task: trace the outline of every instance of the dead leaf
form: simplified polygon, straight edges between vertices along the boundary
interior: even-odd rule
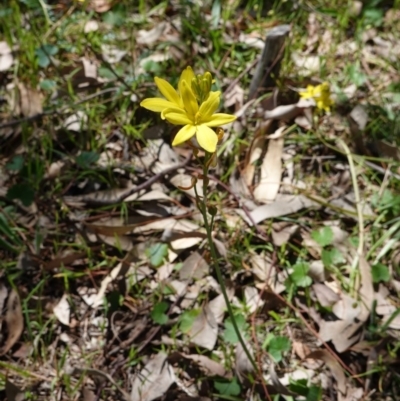
[[[7,326],[7,338],[3,346],[0,351],[0,356],[6,354],[13,346],[17,342],[21,335],[23,330],[24,326],[22,311],[20,300],[18,293],[13,289],[10,294],[8,300],[7,305],[7,309],[5,317],[5,321]]]
[[[110,64],[115,64],[121,61],[123,57],[127,54],[127,50],[122,50],[117,47],[113,45],[106,44],[102,44],[101,46],[102,56],[104,60]]]
[[[320,71],[320,55],[310,55],[302,54],[298,52],[292,52],[292,59],[294,63],[298,68],[299,74],[303,76],[309,76]]]
[[[75,113],[70,115],[66,118],[62,124],[62,127],[66,128],[67,130],[76,132],[80,132],[85,129],[87,122],[88,117],[87,116],[82,110],[79,110]]]
[[[202,308],[201,313],[196,317],[191,328],[190,333],[190,338],[191,342],[199,346],[207,349],[211,351],[214,347],[217,340],[218,332],[218,325],[212,312],[209,306],[207,305]]]
[[[198,364],[200,368],[204,373],[207,377],[214,376],[218,376],[228,378],[232,376],[231,372],[227,371],[221,364],[215,361],[204,355],[193,354],[189,355],[181,354],[183,358],[191,360]]]
[[[12,382],[7,378],[6,377],[5,390],[6,396],[8,401],[22,401],[26,400],[25,391],[23,390]]]
[[[113,2],[112,0],[90,0],[89,7],[91,9],[98,13],[104,13],[110,10],[111,6],[112,6]]]
[[[143,45],[147,45],[148,46],[153,44],[158,41],[165,31],[167,29],[168,25],[167,23],[163,21],[150,30],[139,30],[136,34],[136,42]]]
[[[339,363],[330,353],[325,350],[317,350],[308,354],[306,358],[317,359],[324,361],[327,366],[330,370],[337,383],[338,389],[344,396],[346,393],[346,377],[344,373],[343,369]]]
[[[234,209],[251,227],[253,223],[257,224],[264,220],[292,214],[300,210],[312,207],[319,206],[317,203],[302,195],[298,195],[278,194],[278,195],[273,203],[267,205],[263,205],[257,208],[250,212],[253,221],[250,221],[245,213],[240,209]]]
[[[90,20],[86,22],[84,26],[84,33],[86,34],[88,33],[97,31],[99,29],[99,25],[97,21],[93,20]]]
[[[274,245],[279,247],[287,243],[294,234],[298,231],[299,227],[298,225],[294,224],[294,225],[286,223],[287,222],[277,222],[272,224],[272,241]]]
[[[70,324],[70,307],[67,294],[64,294],[60,300],[57,304],[53,309],[54,314],[61,323],[67,326],[71,325]]]
[[[322,320],[319,324],[320,327],[319,334],[323,342],[332,341],[337,351],[340,353],[348,349],[352,345],[359,340],[360,333],[356,333],[364,323],[365,314],[363,310],[362,302],[358,302],[346,294],[343,293],[340,300],[334,304],[332,309],[334,314],[339,318],[335,321],[328,321]]]
[[[239,341],[236,346],[235,353],[235,370],[237,374],[240,378],[245,378],[248,374],[253,372],[254,370],[253,366],[247,355],[243,348],[242,344]],[[254,353],[252,348],[249,342],[245,338],[244,340],[245,344],[254,361]]]
[[[213,315],[217,324],[219,324],[223,322],[226,310],[226,305],[225,300],[223,294],[220,294],[208,303],[209,308]],[[227,293],[229,300],[232,300],[234,294],[234,290],[231,286],[227,288]]]
[[[167,354],[161,352],[147,362],[145,366],[135,378],[132,384],[131,397],[131,401],[151,401],[164,395],[169,388],[175,381],[175,375],[172,368],[167,361]]]
[[[281,182],[282,170],[282,154],[284,142],[284,138],[280,138],[276,139],[270,139],[268,145],[268,149],[263,161],[261,168],[261,176],[259,184],[256,187],[254,191],[254,197],[260,202],[269,203],[275,200],[278,193]],[[282,127],[278,130],[284,129],[286,127]]]
[[[324,307],[332,307],[332,305],[339,301],[340,298],[338,294],[336,293],[330,288],[324,284],[320,283],[315,283],[312,287],[314,291],[319,303]]]
[[[179,276],[181,280],[200,279],[204,277],[209,274],[209,266],[207,262],[202,257],[198,252],[193,252],[183,263],[182,267],[179,272]]]
[[[0,41],[0,72],[6,71],[7,70],[12,66],[14,59],[13,60],[12,50],[6,41]]]
[[[20,81],[13,89],[9,97],[10,108],[11,108],[13,115],[17,116],[21,114],[25,117],[32,117],[43,113],[42,102],[42,97],[41,93],[34,89],[30,87],[26,86]]]

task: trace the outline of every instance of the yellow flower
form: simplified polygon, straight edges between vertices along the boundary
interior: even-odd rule
[[[171,107],[176,108],[184,109],[184,106],[181,95],[183,82],[186,82],[187,85],[191,85],[191,81],[195,76],[191,67],[187,67],[182,73],[178,85],[178,92],[165,80],[157,77],[156,76],[154,80],[159,90],[165,99],[160,97],[144,99],[140,104],[143,107],[149,110],[162,113],[161,115],[164,119],[163,112],[164,110]]]
[[[329,83],[325,82],[317,86],[308,85],[306,90],[299,93],[301,98],[308,99],[313,98],[315,101],[318,109],[323,110],[330,113],[330,108],[334,103],[331,97],[330,88]]]
[[[176,135],[171,146],[177,146],[187,141],[196,135],[196,139],[201,148],[210,153],[215,153],[218,141],[218,136],[215,131],[210,127],[218,127],[229,123],[235,120],[237,116],[221,113],[215,113],[220,103],[220,92],[210,92],[208,98],[199,106],[195,95],[188,85],[186,81],[183,81],[181,94],[183,103],[186,108],[176,107],[172,107],[163,111],[164,117],[173,124],[183,126]]]

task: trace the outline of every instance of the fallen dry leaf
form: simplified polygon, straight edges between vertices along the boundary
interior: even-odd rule
[[[278,193],[281,184],[282,168],[282,154],[284,142],[284,138],[279,138],[277,139],[270,139],[268,145],[268,149],[263,161],[261,168],[261,174],[260,181],[254,191],[254,196],[259,202],[268,203],[274,201]],[[280,129],[285,127],[281,127]]]
[[[3,41],[0,41],[0,72],[3,72],[9,69],[12,65],[14,60],[13,58],[12,51],[10,47],[7,42]]]
[[[5,317],[5,321],[7,328],[7,337],[5,343],[0,351],[0,356],[8,352],[18,340],[22,333],[24,326],[22,311],[20,300],[18,293],[13,289],[10,294],[7,303],[7,308]]]
[[[234,209],[251,227],[253,223],[257,224],[264,220],[292,214],[300,210],[312,207],[319,206],[317,203],[302,195],[298,195],[278,194],[278,195],[273,203],[267,205],[263,205],[257,208],[250,212],[253,221],[250,221],[246,214],[240,209]]]
[[[5,388],[6,398],[7,396],[7,401],[22,401],[26,400],[25,391],[18,386],[12,382],[7,378],[6,379]]]
[[[169,388],[175,381],[175,375],[172,368],[167,361],[167,355],[161,352],[150,360],[135,378],[132,384],[131,397],[131,401],[151,401],[164,395]]]
[[[70,307],[67,294],[64,294],[60,300],[57,304],[53,309],[54,314],[61,323],[67,326],[69,326],[70,322]]]
[[[328,351],[324,350],[316,350],[307,355],[306,358],[314,359],[318,359],[324,361],[327,366],[330,370],[333,376],[336,380],[338,388],[342,395],[346,395],[346,377],[344,373],[343,369],[339,363]]]
[[[193,252],[183,263],[182,267],[179,272],[179,276],[181,280],[200,279],[204,277],[209,274],[209,266],[202,256],[197,252]]]
[[[189,355],[181,354],[183,358],[191,360],[198,364],[200,368],[207,377],[212,376],[218,376],[228,378],[232,376],[231,372],[227,371],[221,364],[215,361],[204,355],[193,354]]]
[[[202,308],[201,313],[196,317],[191,328],[190,333],[190,338],[191,342],[199,346],[207,349],[211,351],[214,347],[217,340],[218,332],[218,325],[212,312],[209,306],[207,305]]]

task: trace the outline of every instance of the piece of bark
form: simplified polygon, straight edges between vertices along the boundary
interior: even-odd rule
[[[253,99],[262,93],[263,89],[275,86],[275,81],[279,74],[281,61],[284,53],[283,50],[284,43],[287,36],[290,31],[290,25],[285,24],[275,27],[269,31],[266,37],[265,44],[261,58],[257,65],[249,90],[249,100]]]

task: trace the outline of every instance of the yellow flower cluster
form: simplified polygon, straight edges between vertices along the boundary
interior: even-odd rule
[[[308,85],[306,90],[299,92],[301,98],[307,99],[311,98],[315,100],[317,108],[326,112],[330,112],[330,108],[334,103],[331,97],[331,95],[329,83],[325,82],[316,86]]]
[[[219,106],[221,93],[220,91],[211,91],[211,87],[213,82],[211,74],[207,72],[202,75],[195,75],[191,67],[187,67],[182,73],[178,85],[178,90],[175,90],[166,80],[156,77],[155,82],[164,99],[159,97],[145,99],[139,104],[143,107],[152,111],[161,113],[161,117],[173,124],[183,126],[176,135],[171,145],[176,146],[190,140],[195,134],[197,142],[201,148],[210,153],[215,153],[218,142],[218,135],[212,128],[227,124],[235,120],[235,116],[229,114],[219,113],[215,113]]]

